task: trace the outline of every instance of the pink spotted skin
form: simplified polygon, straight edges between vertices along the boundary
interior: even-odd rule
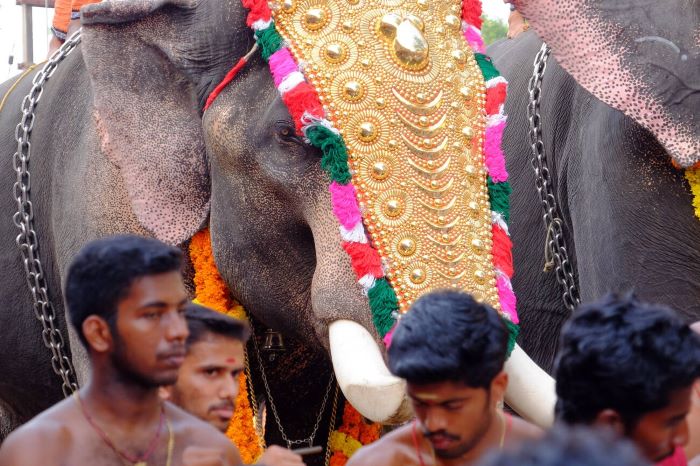
[[[604,102],[619,110],[639,123],[653,134],[677,164],[683,167],[692,166],[700,160],[700,4],[697,0],[652,1],[584,0],[520,0],[516,2],[518,9],[530,22],[538,34],[550,45],[555,56],[563,68],[573,76],[580,85]]]

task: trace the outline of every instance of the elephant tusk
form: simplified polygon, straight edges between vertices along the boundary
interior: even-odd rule
[[[351,320],[339,320],[331,323],[328,328],[329,332],[330,351],[334,370],[339,386],[347,400],[364,416],[375,422],[390,424],[405,422],[412,416],[410,405],[406,397],[405,381],[390,374],[374,337],[361,325]]]
[[[506,362],[504,370],[508,373],[509,381],[505,396],[507,404],[524,418],[544,429],[551,427],[554,421],[554,408],[556,400],[555,384],[554,379],[539,367],[517,344],[510,357]]]

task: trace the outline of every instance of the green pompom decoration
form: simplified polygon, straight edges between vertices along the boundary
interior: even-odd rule
[[[506,358],[510,357],[511,354],[515,346],[518,335],[520,330],[519,325],[516,324],[505,318],[503,320],[506,325],[508,332],[508,342]]]
[[[254,32],[258,45],[260,48],[262,57],[267,61],[271,55],[278,51],[282,47],[283,39],[276,30],[273,22],[268,28]]]
[[[309,126],[306,131],[306,136],[314,147],[319,148],[322,152],[321,166],[328,175],[331,180],[343,185],[348,184],[351,180],[351,175],[349,170],[347,149],[341,137],[325,126],[318,124]]]
[[[507,224],[509,221],[509,197],[512,191],[509,182],[496,183],[488,176],[487,182],[489,195],[491,206],[491,210],[498,212],[503,215],[504,219]]]
[[[479,53],[475,53],[475,57],[476,61],[482,72],[485,82],[493,78],[500,76],[500,74],[493,64],[491,59],[485,55]]]
[[[398,301],[395,293],[391,286],[385,278],[376,279],[375,285],[368,291],[369,304],[371,309],[374,325],[382,338],[391,330],[395,323],[393,315],[394,311],[398,311]]]

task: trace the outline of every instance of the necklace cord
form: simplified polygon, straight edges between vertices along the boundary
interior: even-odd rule
[[[73,395],[83,415],[88,423],[98,434],[105,444],[111,448],[114,452],[122,458],[131,463],[144,463],[154,452],[157,446],[160,435],[164,422],[166,422],[169,433],[169,443],[168,447],[170,451],[170,442],[174,443],[173,433],[171,427],[170,422],[166,417],[164,411],[164,407],[161,403],[161,409],[159,422],[156,433],[150,442],[145,452],[139,456],[133,456],[118,449],[105,431],[98,426],[89,414],[77,390]],[[168,456],[171,456],[169,452]]]

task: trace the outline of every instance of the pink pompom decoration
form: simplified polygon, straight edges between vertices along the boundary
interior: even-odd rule
[[[508,315],[513,323],[519,324],[519,320],[516,309],[516,297],[509,281],[505,276],[499,274],[497,281],[497,289],[502,311]]]
[[[269,61],[269,66],[274,80],[276,89],[288,75],[297,70],[297,66],[290,52],[287,48],[282,48],[270,56]]]
[[[503,133],[506,123],[503,121],[493,126],[487,127],[485,131],[484,147],[485,163],[487,167],[489,176],[496,182],[505,182],[508,178],[505,162],[505,158],[501,148]]]
[[[362,221],[361,212],[358,205],[354,186],[352,184],[342,185],[334,181],[330,184],[329,189],[331,195],[332,209],[340,224],[346,229],[350,230]]]

